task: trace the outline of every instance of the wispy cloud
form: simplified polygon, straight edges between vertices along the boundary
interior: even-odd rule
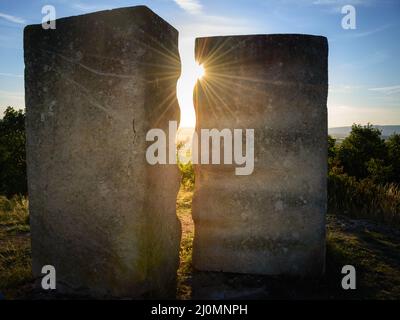
[[[371,6],[377,4],[381,2],[381,0],[279,0],[284,4],[286,4],[302,6],[310,6],[317,5],[315,6],[336,7],[342,7],[346,5],[361,6]]]
[[[385,95],[389,95],[398,94],[400,93],[400,85],[396,85],[392,86],[380,87],[375,88],[371,88],[368,90],[372,91],[385,94]]]
[[[347,61],[336,65],[336,70],[340,70],[343,72],[348,72],[367,68],[371,68],[371,66],[375,66],[383,63],[390,59],[391,55],[387,51],[383,50],[378,50],[380,51],[371,52],[359,58],[355,58],[351,60],[345,60]]]
[[[357,90],[361,89],[363,87],[356,85],[330,85],[329,90],[330,93],[352,93]]]
[[[19,74],[5,73],[0,72],[0,76],[6,77],[10,77],[23,78],[24,76]]]
[[[25,24],[26,22],[23,18],[7,14],[0,12],[0,19],[3,19],[9,22],[15,23],[18,24]]]
[[[379,2],[378,0],[307,0],[307,2],[311,2],[312,5],[318,6],[322,8],[322,10],[328,13],[335,14],[341,13],[342,8],[347,5],[351,5],[355,7],[356,9],[359,7],[368,7],[375,6],[380,3]]]
[[[314,0],[312,3],[316,5],[327,5],[334,6],[343,5],[367,5],[372,2],[371,1],[361,0]]]
[[[191,14],[198,14],[202,13],[202,10],[203,8],[201,4],[198,0],[174,0],[182,9]]]
[[[112,5],[96,4],[91,4],[93,5],[87,4],[82,3],[80,2],[76,2],[78,3],[73,3],[72,6],[74,9],[85,12],[90,12],[108,10],[113,8],[113,6]]]
[[[392,26],[391,24],[387,24],[373,29],[362,32],[351,33],[347,33],[344,37],[355,38],[360,38],[365,37],[378,33],[387,29],[391,27]]]

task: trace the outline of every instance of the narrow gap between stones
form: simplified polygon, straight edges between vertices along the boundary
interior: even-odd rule
[[[177,273],[177,290],[176,295],[177,299],[190,299],[192,296],[192,288],[191,284],[192,272],[192,253],[194,234],[194,223],[192,217],[192,202],[195,178],[193,166],[191,161],[191,144],[196,121],[193,98],[194,87],[199,76],[198,67],[195,60],[194,45],[194,38],[180,38],[179,45],[179,50],[181,58],[182,69],[181,76],[177,83],[177,96],[181,112],[181,119],[176,141],[178,153],[177,155],[178,163],[182,178],[179,192],[177,196],[176,211],[182,227],[180,250],[180,264]]]

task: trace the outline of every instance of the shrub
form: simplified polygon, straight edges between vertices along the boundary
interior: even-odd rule
[[[349,136],[343,140],[337,151],[337,157],[343,167],[345,173],[356,178],[361,179],[368,177],[368,162],[372,159],[377,159],[386,160],[387,156],[387,149],[384,141],[381,137],[381,131],[380,131],[369,124],[367,126],[355,125],[352,126],[352,130]]]
[[[17,194],[27,195],[26,165],[25,144],[25,113],[21,110],[17,111],[10,107],[8,107],[4,113],[3,119],[0,119],[0,194],[10,196]]]
[[[186,189],[190,189],[190,190],[194,188],[195,181],[195,177],[194,168],[192,162],[188,160],[191,159],[191,153],[184,141],[182,141],[177,144],[177,160],[178,166],[181,172],[181,183]]]
[[[368,178],[359,181],[354,177],[332,171],[328,175],[328,210],[330,213],[345,214],[357,218],[368,218],[395,226],[400,226],[400,189],[398,185],[394,184],[377,184]]]
[[[189,162],[186,164],[179,162],[179,168],[181,172],[182,176],[182,178],[181,182],[184,187],[188,189],[193,189],[194,187],[195,179],[194,168],[192,162]]]
[[[400,184],[400,134],[394,134],[390,136],[386,142],[386,144],[388,151],[388,160],[390,164],[392,167],[392,181]]]

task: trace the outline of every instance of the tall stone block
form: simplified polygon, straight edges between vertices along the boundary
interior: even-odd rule
[[[167,297],[173,287],[179,259],[180,225],[176,215],[176,198],[179,187],[179,171],[175,165],[151,166],[146,162],[146,133],[153,128],[160,128],[168,132],[168,121],[179,121],[179,110],[176,98],[176,83],[180,73],[180,60],[178,52],[178,32],[146,7],[141,6],[101,12],[56,20],[56,30],[45,30],[39,25],[28,26],[25,30],[25,76],[27,119],[27,157],[32,239],[33,273],[40,278],[42,265],[52,265],[57,269],[57,291],[87,294],[94,296],[135,297]]]
[[[200,38],[196,40],[196,59],[205,69],[205,76],[198,82],[195,93],[198,136],[201,129],[255,129],[255,161],[254,172],[247,176],[235,176],[235,165],[199,165],[195,167],[196,181],[193,208],[195,227],[194,252],[194,266],[201,270],[262,274],[320,275],[324,270],[325,252],[325,229],[327,158],[327,94],[328,84],[327,65],[328,49],[327,40],[323,37],[304,35],[256,35],[242,36]]]

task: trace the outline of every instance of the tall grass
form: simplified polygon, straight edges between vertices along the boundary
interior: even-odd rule
[[[25,225],[29,224],[28,200],[26,197],[17,195],[9,199],[3,196],[0,196],[0,224],[17,225]]]
[[[31,282],[32,278],[31,267],[31,250],[29,234],[30,229],[29,222],[28,199],[19,195],[9,199],[0,195],[0,295],[5,295],[6,298],[12,298],[18,295],[19,290],[25,285]]]
[[[382,185],[374,183],[371,179],[358,180],[345,174],[339,174],[331,172],[328,177],[328,211],[331,213],[345,214],[357,218],[369,218],[393,226],[400,227],[400,187],[395,184],[388,184]]]

